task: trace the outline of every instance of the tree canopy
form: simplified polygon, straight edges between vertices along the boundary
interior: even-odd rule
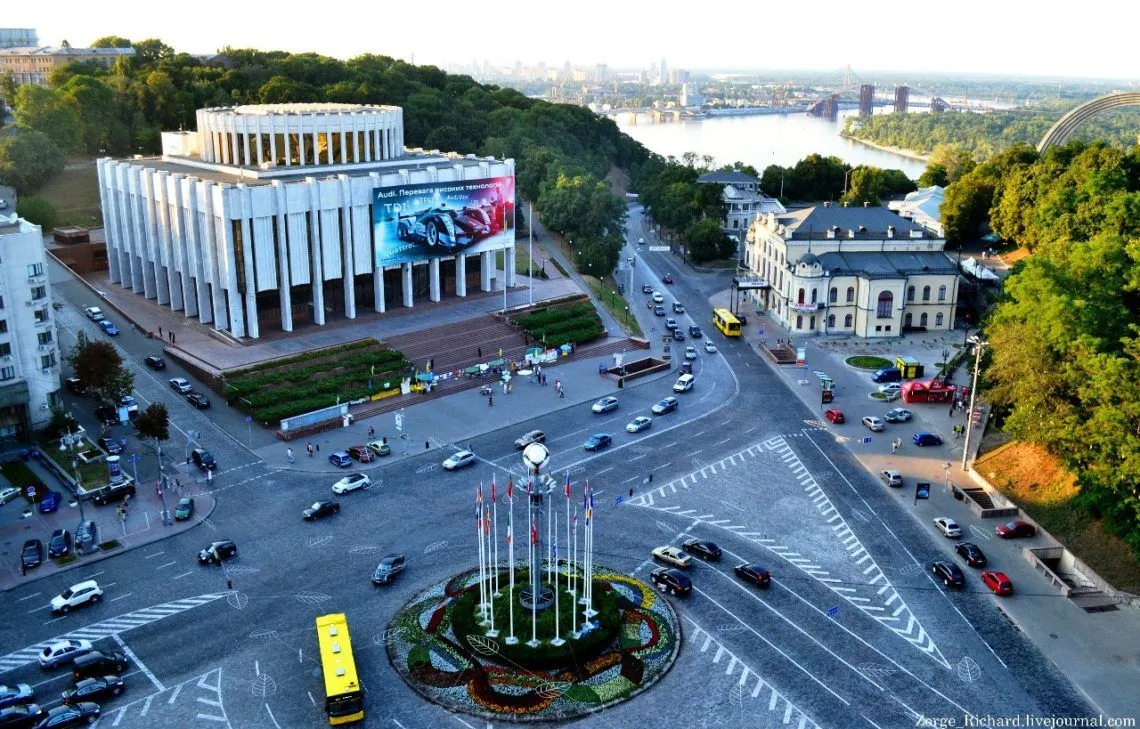
[[[100,340],[92,341],[81,335],[68,356],[68,360],[73,369],[76,378],[88,387],[100,392],[106,397],[116,403],[133,389],[133,373],[123,366],[123,360],[112,343]]]

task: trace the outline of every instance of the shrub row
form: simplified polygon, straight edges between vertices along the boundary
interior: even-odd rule
[[[566,332],[553,336],[548,335],[545,339],[544,346],[548,348],[555,348],[570,343],[575,345],[593,341],[601,337],[604,332],[604,328],[599,323],[598,325]]]
[[[385,370],[398,368],[408,365],[402,353],[397,350],[386,349],[375,352],[320,363],[309,367],[289,369],[281,372],[275,372],[247,378],[243,376],[228,381],[229,387],[226,391],[232,394],[241,394],[254,391],[258,388],[283,382],[299,381],[333,369],[369,369],[374,366]]]
[[[370,374],[366,371],[327,377],[292,387],[267,389],[251,394],[244,399],[250,407],[257,408],[302,399],[312,396],[328,394],[334,395],[346,392],[355,388],[362,388],[367,395],[367,380]],[[374,390],[382,389],[381,382],[394,380],[398,382],[401,377],[400,373],[379,373],[373,380]]]
[[[538,328],[552,324],[558,321],[577,317],[592,312],[596,318],[596,312],[591,304],[586,303],[567,307],[542,311],[516,319],[516,323],[526,329]]]
[[[565,320],[556,322],[546,326],[529,329],[528,332],[534,336],[540,338],[545,334],[548,338],[553,335],[578,329],[583,329],[595,325],[600,324],[600,320],[596,313],[591,313]]]
[[[349,352],[363,348],[378,345],[378,341],[374,339],[365,339],[333,347],[314,350],[298,355],[257,364],[232,373],[233,377],[238,378],[258,372],[274,369],[285,366],[314,360],[344,352]]]

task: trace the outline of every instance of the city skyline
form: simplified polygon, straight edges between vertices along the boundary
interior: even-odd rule
[[[391,26],[384,17],[371,23],[328,25],[328,33],[314,34],[312,25],[286,22],[265,23],[260,6],[237,6],[228,10],[225,24],[207,14],[187,14],[176,24],[164,24],[142,0],[123,0],[113,16],[78,0],[59,0],[48,15],[30,5],[11,9],[4,26],[36,28],[42,45],[57,45],[64,40],[81,47],[104,35],[119,35],[135,40],[157,37],[181,52],[207,54],[226,46],[317,53],[344,59],[369,52],[437,66],[470,64],[472,55],[497,67],[535,64],[589,66],[605,62],[613,71],[636,70],[667,57],[670,67],[693,71],[792,70],[829,71],[850,65],[858,72],[950,73],[1069,78],[1140,79],[1140,58],[1130,53],[1129,25],[1102,23],[1117,7],[1104,0],[1083,4],[1084,13],[1067,17],[1063,25],[1030,14],[1040,7],[1024,2],[997,4],[966,0],[949,16],[933,6],[913,6],[897,19],[852,11],[849,6],[826,0],[813,10],[813,26],[799,24],[791,32],[773,26],[771,13],[760,7],[732,7],[732,27],[743,30],[740,43],[732,43],[722,14],[684,15],[648,14],[641,9],[586,0],[573,15],[541,17],[514,0],[499,5],[496,19],[485,26],[510,42],[485,44],[486,50],[472,52],[447,43],[423,43],[423,32],[382,33],[384,27],[412,28],[418,19],[408,16]],[[1097,37],[1097,54],[1060,52],[1076,38],[1086,39]],[[451,0],[435,4],[436,14],[463,16],[470,9]],[[337,17],[369,12],[372,6],[350,1]],[[915,53],[907,54],[908,34]],[[535,32],[550,27],[557,32]]]

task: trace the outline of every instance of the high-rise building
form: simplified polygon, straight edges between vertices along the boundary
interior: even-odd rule
[[[606,84],[610,79],[608,65],[604,63],[598,63],[595,68],[595,81],[600,84]]]
[[[666,60],[663,56],[660,62],[659,73],[658,78],[662,83],[666,83],[668,80],[668,70]]]
[[[0,28],[0,48],[35,47],[39,45],[37,34],[35,29],[20,28]]]

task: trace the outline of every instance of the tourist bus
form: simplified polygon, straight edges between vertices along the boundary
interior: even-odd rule
[[[714,309],[713,313],[712,320],[717,329],[721,331],[724,335],[731,337],[739,337],[741,333],[740,328],[740,322],[729,310],[721,308],[722,309]]]
[[[330,724],[341,724],[364,720],[363,693],[357,676],[346,618],[343,612],[316,617],[316,626],[326,694],[325,708]]]

